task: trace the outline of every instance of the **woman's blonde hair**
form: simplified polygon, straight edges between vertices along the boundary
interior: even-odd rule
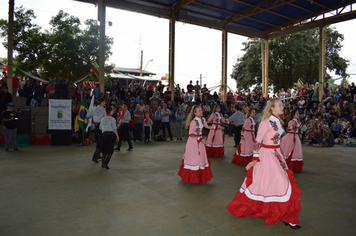
[[[255,110],[256,112],[256,109],[254,108],[250,108],[246,113],[245,120],[249,118],[251,113],[253,113],[251,112]]]
[[[191,109],[189,114],[185,122],[185,125],[184,125],[186,129],[189,129],[190,124],[193,119],[195,115],[196,110],[201,107],[198,105],[194,105]]]
[[[267,104],[262,113],[261,121],[262,121],[269,118],[272,114],[272,112],[271,108],[276,106],[275,105],[276,101],[280,101],[280,99],[278,98],[272,98],[274,99],[270,99],[267,103]]]

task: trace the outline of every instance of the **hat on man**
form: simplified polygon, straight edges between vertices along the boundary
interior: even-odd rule
[[[12,106],[13,108],[14,104],[11,102],[10,102],[6,104],[8,105],[6,106]]]

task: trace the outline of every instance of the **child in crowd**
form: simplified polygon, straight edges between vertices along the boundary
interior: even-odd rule
[[[144,129],[144,134],[145,134],[144,138],[144,142],[147,143],[150,141],[150,136],[152,128],[153,122],[150,118],[150,114],[151,113],[147,112],[145,114],[144,125],[143,123]]]
[[[181,104],[178,108],[178,109],[175,114],[176,119],[177,135],[177,140],[182,140],[182,134],[183,124],[185,116],[185,113],[184,113],[182,105]]]

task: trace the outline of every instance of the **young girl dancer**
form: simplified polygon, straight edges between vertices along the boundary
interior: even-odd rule
[[[202,136],[203,127],[210,129],[212,128],[206,122],[205,118],[202,117],[203,113],[202,109],[197,105],[193,106],[189,115],[185,123],[186,130],[189,128],[189,137],[186,145],[182,162],[178,174],[184,182],[197,183],[201,182],[205,183],[213,178],[212,172],[210,166],[210,161],[207,157],[205,148],[206,140]]]
[[[287,131],[288,129],[288,134],[282,139],[281,144],[281,150],[283,154],[289,169],[296,172],[302,172],[303,162],[303,156],[302,147],[300,139],[298,135],[298,128],[300,127],[299,118],[299,113],[297,110],[293,110],[290,114],[288,118],[289,121]]]
[[[281,101],[277,98],[273,98],[267,104],[262,116],[257,137],[254,146],[254,153],[252,161],[246,167],[247,172],[246,177],[239,191],[233,200],[227,207],[230,213],[238,218],[251,216],[252,218],[263,217],[266,224],[277,223],[281,220],[292,229],[297,230],[301,228],[298,224],[298,216],[301,209],[300,198],[301,191],[296,183],[293,172],[288,169],[280,149],[280,140],[284,132],[282,123],[279,116],[283,114],[283,106]]]
[[[241,141],[236,152],[232,161],[232,163],[245,166],[250,162],[253,156],[253,148],[255,141],[255,127],[256,123],[254,119],[255,115],[256,115],[256,111],[254,108],[250,108],[246,114],[246,117],[244,125],[242,129],[241,136]]]
[[[219,105],[215,105],[213,111],[213,112],[210,116],[207,122],[213,122],[213,129],[210,130],[208,135],[207,138],[206,150],[208,158],[209,157],[222,157],[224,154],[224,144],[225,138],[222,131],[224,128],[220,126],[221,122],[228,124],[229,122],[224,119],[222,114],[220,113],[220,109],[221,110]]]

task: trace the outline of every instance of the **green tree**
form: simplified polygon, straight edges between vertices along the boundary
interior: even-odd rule
[[[275,90],[282,88],[291,88],[299,79],[304,83],[314,83],[318,81],[319,75],[319,29],[313,29],[306,31],[297,33],[273,39],[269,41],[269,85],[274,85]],[[233,70],[231,77],[237,81],[237,87],[247,89],[255,85],[259,86],[262,81],[261,41],[257,38],[243,43],[245,55],[238,58]],[[334,29],[330,27],[326,27],[326,80],[331,78],[329,71],[333,71],[338,75],[345,76],[348,64],[346,60],[339,56],[339,52],[342,47],[343,35],[339,33]]]
[[[14,60],[15,66],[26,70],[37,68],[48,72],[49,77],[53,77],[58,75],[62,77],[68,77],[75,80],[89,72],[91,67],[99,62],[99,26],[97,20],[87,20],[84,22],[85,28],[81,30],[81,23],[78,17],[73,16],[61,11],[49,21],[51,26],[50,30],[42,31],[40,27],[31,22],[35,17],[33,10],[26,10],[22,7],[16,9],[15,13],[14,28],[14,50],[17,54]],[[112,54],[111,49],[113,42],[112,38],[106,37],[105,42],[105,56],[107,60]],[[8,25],[6,20],[0,19],[0,31],[2,37],[6,37],[7,33]],[[105,65],[105,71],[108,72],[115,66],[113,65]],[[7,42],[5,41],[3,46],[7,47]]]

